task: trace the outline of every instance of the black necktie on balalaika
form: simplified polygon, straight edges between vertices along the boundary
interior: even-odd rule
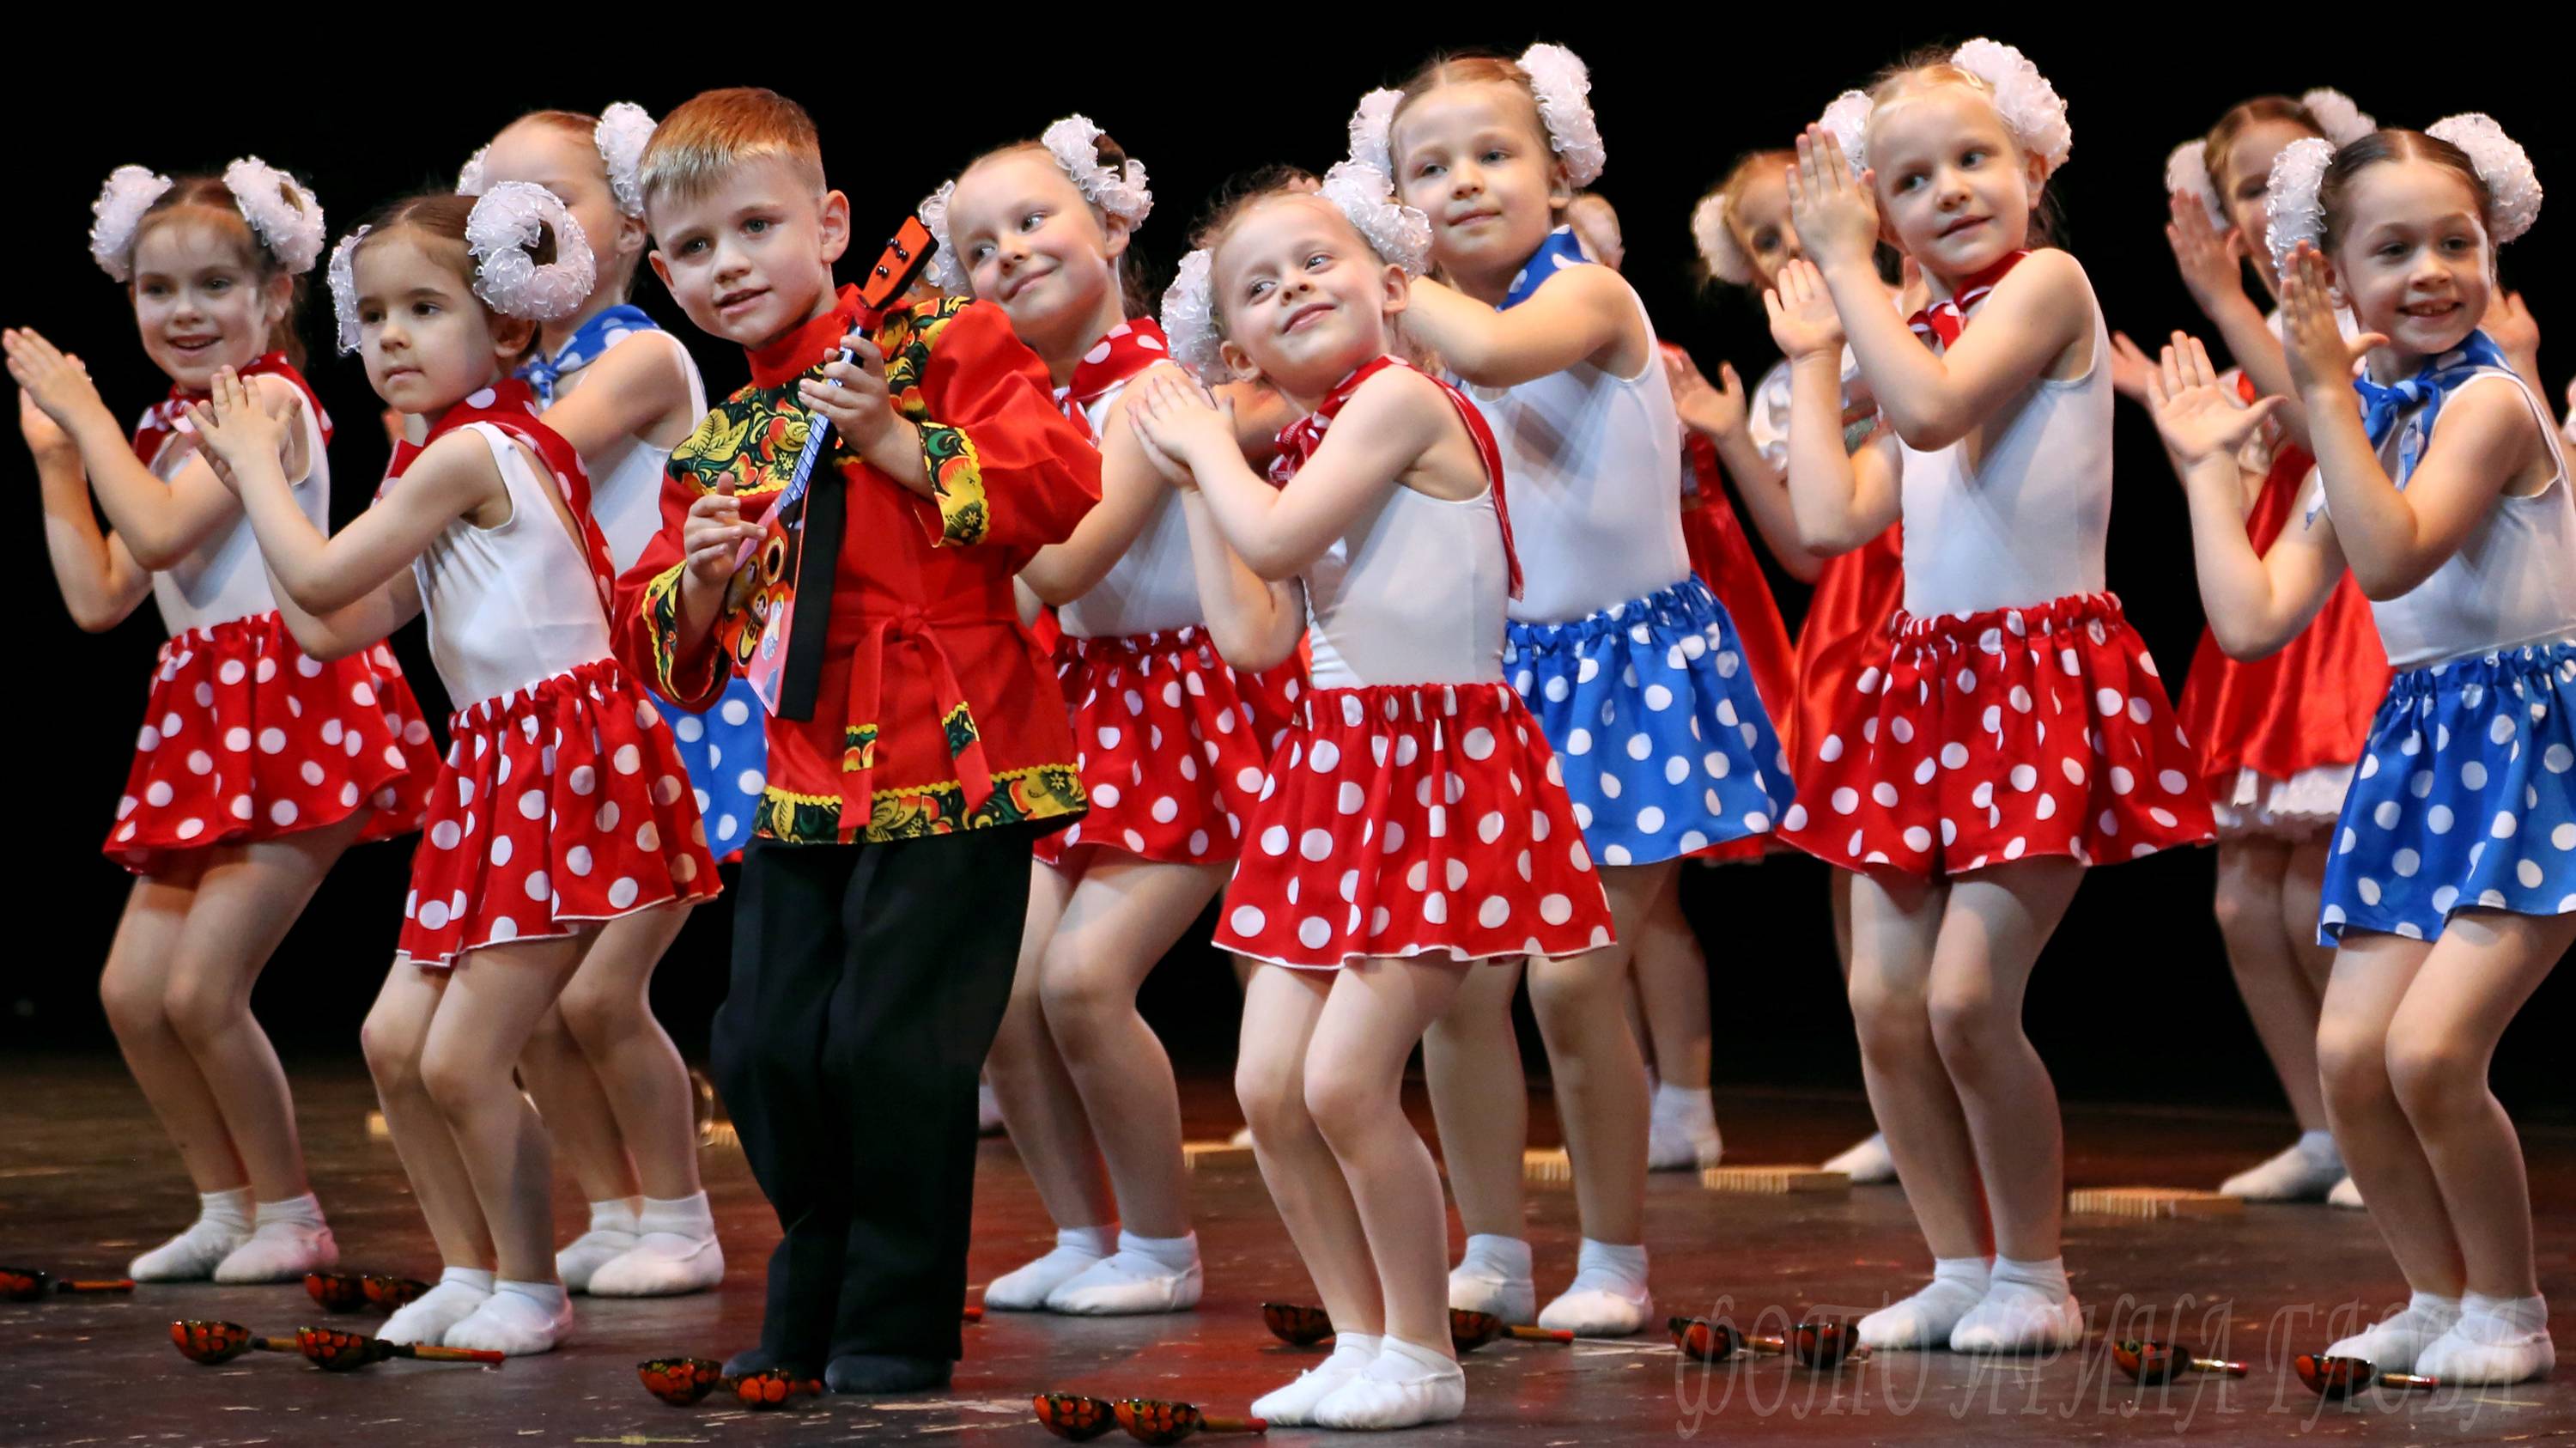
[[[838,566],[847,524],[846,480],[829,455],[833,444],[829,420],[809,410],[809,439],[787,488],[795,514],[782,522],[794,535],[788,602],[807,622],[801,630],[789,619],[773,712],[780,718],[801,721],[813,718]],[[928,263],[936,242],[916,216],[906,218],[859,288],[861,311],[853,322],[853,331],[874,333],[884,309],[900,299]]]

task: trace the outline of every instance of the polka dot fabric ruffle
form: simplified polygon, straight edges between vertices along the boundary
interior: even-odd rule
[[[1558,759],[1576,818],[1601,863],[1626,866],[1666,860],[1769,830],[1793,797],[1786,762],[1727,613],[1699,578],[1688,577],[1651,597],[1614,606],[1583,620],[1559,624],[1510,623],[1504,657],[1505,673],[1541,725]]]
[[[568,935],[577,928],[681,899],[712,897],[719,888],[704,829],[691,797],[671,731],[657,707],[627,682],[613,661],[600,660],[468,708],[451,718],[451,746],[431,797],[427,828],[414,857],[411,892],[399,941],[400,956],[423,967],[445,967],[465,952],[510,941]]]
[[[738,860],[750,837],[765,784],[766,747],[765,712],[749,682],[737,674],[730,679],[719,702],[702,713],[663,707],[677,751],[692,785],[694,801],[706,827],[710,849],[720,863]]]
[[[1314,691],[1246,824],[1247,838],[1214,935],[1218,948],[1285,966],[1332,969],[1362,958],[1431,955],[1461,961],[1578,954],[1611,942],[1611,922],[1601,885],[1545,738],[1509,686],[1492,684],[1378,686]]]
[[[103,850],[135,874],[151,874],[167,866],[166,854],[264,840],[337,823],[363,808],[373,814],[360,839],[385,838],[417,828],[438,764],[431,733],[399,668],[382,644],[331,662],[312,659],[297,646],[279,614],[273,611],[181,633],[164,642],[126,787]]]
[[[2482,907],[2536,916],[2576,912],[2576,693],[2576,645],[2561,641],[2397,673],[2373,723],[2345,802],[2323,885],[2320,940],[2330,945],[2347,930],[2373,930],[2427,940],[2438,938],[2455,908]]]
[[[1864,670],[1854,687],[1876,701],[1853,738],[1834,731],[1802,743],[1803,794],[1782,819],[1783,836],[1829,863],[1852,869],[1884,867],[1926,877],[1952,874],[2031,856],[2070,856],[2084,863],[2110,863],[2213,838],[2210,808],[2195,775],[2196,757],[2177,724],[2154,663],[2111,595],[2072,596],[2034,607],[1925,618],[1897,613],[1886,667]]]
[[[1037,858],[1059,864],[1070,850],[1094,845],[1158,863],[1229,863],[1237,857],[1246,817],[1264,789],[1268,762],[1292,726],[1295,702],[1305,691],[1301,667],[1292,661],[1266,673],[1239,673],[1218,656],[1201,628],[1111,638],[1060,637],[1057,646],[1059,687],[1070,705],[1080,779],[1091,806],[1087,814],[1064,832],[1038,842]]]

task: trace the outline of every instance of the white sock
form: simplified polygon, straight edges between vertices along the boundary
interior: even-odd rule
[[[296,1198],[256,1204],[251,1235],[213,1268],[214,1281],[229,1284],[265,1283],[290,1280],[336,1265],[338,1258],[335,1241],[323,1217],[317,1198],[308,1192]]]
[[[200,1195],[201,1209],[196,1221],[176,1236],[131,1260],[127,1275],[141,1282],[201,1280],[210,1277],[217,1265],[250,1237],[253,1207],[251,1189],[245,1187]]]
[[[2330,1132],[2320,1130],[2303,1133],[2296,1143],[2259,1164],[2226,1179],[2219,1189],[2221,1194],[2253,1201],[2310,1201],[2322,1199],[2344,1176],[2344,1165]]]
[[[2547,1375],[2554,1366],[2554,1346],[2547,1332],[2547,1305],[2542,1297],[2501,1298],[2473,1292],[2464,1295],[2459,1321],[2417,1359],[2417,1371],[2440,1378],[2446,1385],[2507,1385]]]
[[[1859,1341],[1877,1351],[1947,1347],[1958,1322],[1983,1299],[1989,1287],[1990,1269],[1982,1256],[1952,1259],[1936,1259],[1932,1282],[1915,1293],[1863,1317],[1857,1327]]]
[[[566,1339],[574,1319],[567,1292],[560,1284],[499,1280],[482,1304],[447,1331],[445,1346],[496,1351],[513,1356],[531,1355],[552,1350]]]
[[[990,1281],[982,1297],[983,1306],[996,1311],[1034,1311],[1044,1308],[1048,1295],[1058,1286],[1108,1257],[1114,1249],[1117,1235],[1109,1225],[1059,1229],[1055,1247],[1042,1257]]]
[[[1722,1141],[1715,1121],[1712,1094],[1707,1088],[1692,1089],[1666,1084],[1655,1087],[1650,1118],[1649,1163],[1650,1170],[1703,1169],[1717,1164],[1722,1154]]]
[[[1538,1314],[1539,1326],[1571,1332],[1579,1336],[1629,1336],[1641,1331],[1651,1317],[1652,1301],[1647,1285],[1647,1252],[1642,1245],[1614,1245],[1585,1238],[1580,1244],[1577,1273],[1569,1287]]]
[[[725,1261],[715,1235],[711,1207],[704,1190],[681,1199],[645,1199],[637,1217],[638,1233],[630,1249],[596,1268],[587,1288],[594,1295],[609,1297],[647,1297],[679,1295],[713,1288],[722,1282]]]
[[[1895,1166],[1882,1134],[1874,1134],[1821,1164],[1823,1170],[1847,1173],[1855,1185],[1887,1183],[1896,1180]]]
[[[447,1266],[429,1292],[393,1313],[376,1335],[391,1343],[441,1345],[448,1331],[482,1305],[495,1289],[495,1273],[489,1270]]]
[[[1309,1425],[1315,1404],[1365,1369],[1381,1351],[1381,1337],[1370,1334],[1343,1332],[1335,1334],[1333,1352],[1321,1366],[1302,1372],[1296,1380],[1257,1399],[1251,1404],[1250,1413],[1276,1427]]]
[[[1312,1420],[1316,1426],[1348,1430],[1387,1430],[1455,1420],[1464,1410],[1464,1375],[1454,1358],[1443,1352],[1388,1336],[1381,1338],[1379,1353],[1364,1370],[1314,1404]]]
[[[568,1291],[585,1293],[598,1269],[635,1246],[638,1230],[638,1214],[633,1199],[620,1197],[591,1202],[588,1229],[557,1252],[556,1259],[557,1271]]]
[[[1454,1309],[1492,1313],[1509,1325],[1527,1324],[1535,1315],[1537,1305],[1530,1246],[1524,1239],[1496,1234],[1469,1235],[1459,1263],[1449,1276],[1449,1305]]]
[[[2462,1318],[2464,1299],[2414,1291],[2406,1307],[2362,1331],[2336,1341],[2327,1350],[2328,1355],[2362,1358],[2381,1371],[2414,1372],[2423,1352],[2452,1329]]]
[[[2081,1340],[2084,1326],[2081,1311],[2069,1292],[2062,1257],[2036,1261],[2022,1261],[1998,1256],[1990,1273],[1986,1296],[1955,1325],[1949,1342],[1953,1351],[2016,1353],[2068,1348]]]
[[[1056,1286],[1044,1299],[1048,1311],[1080,1315],[1124,1315],[1185,1310],[1196,1305],[1203,1288],[1203,1274],[1194,1232],[1177,1239],[1144,1238],[1122,1230],[1118,1236],[1118,1250]]]

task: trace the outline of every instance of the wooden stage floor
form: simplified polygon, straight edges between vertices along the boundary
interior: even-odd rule
[[[1230,1413],[1313,1360],[1267,1337],[1256,1304],[1311,1296],[1252,1167],[1211,1165],[1197,1175],[1208,1297],[1195,1314],[1102,1322],[999,1315],[972,1329],[952,1392],[902,1400],[830,1399],[764,1416],[716,1405],[672,1410],[642,1392],[632,1365],[659,1353],[721,1355],[754,1339],[772,1222],[737,1152],[717,1147],[705,1159],[732,1270],[721,1293],[655,1302],[581,1302],[579,1336],[564,1351],[491,1370],[397,1363],[339,1376],[264,1354],[211,1370],[181,1361],[165,1338],[174,1317],[225,1317],[271,1333],[323,1318],[298,1288],[155,1287],[130,1297],[0,1306],[0,1445],[347,1445],[1006,1443],[1052,1442],[1029,1418],[1030,1393],[1059,1387],[1107,1396],[1185,1396]],[[2576,1382],[2370,1400],[2324,1410],[2287,1372],[2288,1359],[2403,1298],[2404,1288],[2365,1215],[2305,1206],[2258,1208],[2212,1223],[2071,1219],[2066,1253],[2095,1330],[2082,1352],[2044,1361],[1977,1361],[1944,1353],[1891,1355],[1825,1375],[1770,1357],[1709,1368],[1679,1358],[1662,1335],[1568,1348],[1497,1343],[1469,1356],[1467,1418],[1401,1442],[1548,1445],[1709,1441],[1838,1444],[2284,1443],[2294,1439],[2391,1444],[2576,1441]],[[173,1157],[114,1058],[61,1055],[13,1061],[0,1105],[0,1260],[76,1275],[115,1275],[129,1256],[185,1222],[189,1194]],[[1659,1312],[1729,1312],[1749,1330],[1773,1330],[1812,1305],[1872,1308],[1929,1269],[1898,1190],[1866,1187],[1841,1198],[1720,1196],[1677,1173],[1654,1178],[1647,1221]],[[350,1269],[434,1276],[435,1261],[390,1146],[364,1134],[369,1087],[354,1061],[295,1073],[315,1179]],[[2074,1186],[2206,1185],[2286,1143],[2285,1119],[2142,1108],[2071,1110],[2069,1178]],[[1866,1122],[1858,1099],[1721,1093],[1730,1162],[1810,1161],[1847,1143]],[[2576,1135],[2563,1127],[2525,1132],[2539,1201],[2542,1271],[2560,1344],[2576,1349]],[[984,1146],[972,1278],[977,1284],[1043,1250],[1052,1233],[1006,1142]],[[2166,1389],[2137,1389],[2110,1365],[2107,1337],[2170,1333],[2174,1324],[2254,1365],[2245,1381],[2185,1377]],[[1531,1230],[1544,1291],[1570,1276],[1576,1232],[1569,1191],[1534,1188]],[[1191,1135],[1222,1138],[1235,1124],[1222,1080],[1186,1083]],[[1555,1139],[1543,1096],[1532,1113],[1541,1143]],[[557,1193],[567,1232],[579,1219],[569,1184]],[[1329,1436],[1282,1429],[1283,1445]]]

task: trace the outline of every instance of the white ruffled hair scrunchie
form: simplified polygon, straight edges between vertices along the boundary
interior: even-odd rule
[[[640,173],[642,154],[659,124],[642,106],[629,102],[615,102],[604,109],[593,129],[592,139],[603,165],[617,209],[628,217],[641,218],[645,212]],[[475,150],[459,170],[454,190],[460,195],[481,196],[489,189],[487,170],[490,143]]]
[[[2199,202],[2213,226],[2223,229],[2229,224],[2226,205],[2215,181],[2216,168],[2210,165],[2205,138],[2195,138],[2176,147],[2168,156],[2165,180],[2166,195],[2186,195]],[[2377,122],[2346,95],[2328,86],[2303,92],[2298,103],[2320,127],[2326,139],[2340,147],[2378,129]]]
[[[2066,103],[2032,62],[2014,46],[1982,37],[1959,45],[1948,58],[1949,64],[1981,81],[1988,90],[1995,110],[2019,145],[2042,161],[2043,178],[2053,175],[2071,155],[2072,135]],[[1827,107],[1817,122],[1836,138],[1854,175],[1867,170],[1866,129],[1875,101],[1866,91],[1846,90]]]
[[[474,292],[497,311],[511,317],[539,321],[556,321],[575,312],[587,299],[596,282],[595,262],[585,232],[560,199],[544,187],[525,182],[502,182],[490,188],[476,202],[466,224],[466,241],[476,264]],[[539,243],[547,226],[554,230],[555,261],[539,264],[530,249]]]
[[[1098,159],[1097,142],[1105,133],[1085,115],[1077,113],[1053,121],[1042,134],[1039,144],[1073,183],[1086,202],[1105,215],[1121,217],[1133,231],[1151,214],[1154,199],[1144,163],[1130,156],[1116,169]],[[938,243],[925,274],[936,289],[952,295],[967,295],[972,284],[952,242],[949,215],[957,185],[952,177],[921,202],[916,213]]]
[[[1328,169],[1316,194],[1337,208],[1382,261],[1398,266],[1414,277],[1428,268],[1432,227],[1426,214],[1396,199],[1393,183],[1384,172],[1355,160],[1345,160]],[[1212,254],[1203,247],[1186,255],[1162,300],[1160,319],[1173,358],[1198,378],[1211,383],[1233,380],[1222,358],[1212,287]]]
[[[2425,128],[2424,134],[2462,150],[2489,194],[2488,242],[2498,248],[2523,236],[2537,220],[2545,194],[2527,152],[2486,113],[2466,113],[2442,119]],[[2331,141],[2312,137],[2293,142],[2276,157],[2267,186],[2268,243],[2277,269],[2285,270],[2299,242],[2322,247],[2325,217],[2321,197],[2322,181],[2339,148]]]

